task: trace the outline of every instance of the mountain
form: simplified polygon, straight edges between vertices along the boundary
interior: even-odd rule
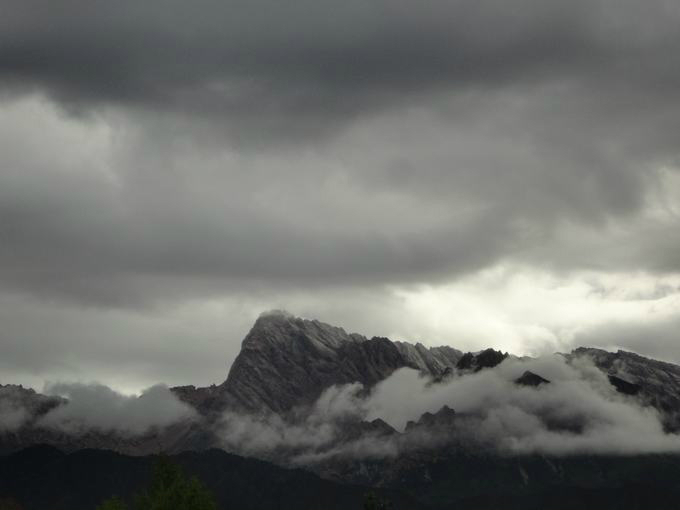
[[[35,428],[39,420],[50,411],[65,403],[65,399],[59,397],[43,395],[30,388],[25,388],[21,385],[0,385],[0,453],[2,450],[3,440],[14,431],[18,429],[31,429]]]
[[[165,451],[174,451],[205,448],[215,442],[209,430],[204,429],[202,420],[186,419],[171,424],[161,430],[153,428],[141,434],[124,434],[111,430],[101,430],[97,428],[89,428],[74,431],[45,424],[43,420],[47,414],[68,403],[67,399],[58,396],[44,395],[20,385],[0,385],[0,454],[9,453],[38,444],[49,444],[67,452],[86,448],[107,449],[139,455],[143,455]]]
[[[489,348],[477,353],[468,352],[460,358],[456,365],[457,369],[473,372],[478,372],[485,368],[492,368],[503,362],[509,355],[506,353]]]
[[[33,449],[0,459],[0,480],[7,476],[6,494],[19,492],[29,498],[38,498],[33,482],[46,485],[64,507],[85,509],[86,503],[68,499],[67,490],[74,482],[32,465],[32,456],[59,472],[84,473],[89,462],[95,472],[83,474],[90,487],[114,487],[126,496],[137,482],[124,480],[132,472],[141,480],[155,452],[178,453],[177,460],[202,475],[219,491],[232,482],[246,485],[233,492],[235,498],[262,498],[261,508],[269,508],[276,497],[282,498],[281,508],[312,508],[323,497],[335,497],[349,508],[361,500],[342,500],[343,490],[358,497],[357,485],[402,491],[399,498],[413,509],[561,508],[679,508],[680,495],[680,455],[642,454],[636,449],[609,449],[620,454],[584,454],[590,447],[561,453],[501,452],[487,437],[506,439],[503,427],[529,424],[549,437],[570,441],[603,422],[610,427],[597,441],[607,440],[607,432],[625,430],[624,441],[637,441],[640,428],[617,429],[617,420],[633,425],[653,419],[653,440],[675,440],[663,436],[655,413],[668,433],[680,430],[680,367],[623,351],[611,352],[585,347],[557,357],[560,371],[544,373],[540,364],[491,349],[468,354],[449,347],[430,348],[380,337],[369,338],[317,321],[298,318],[282,312],[263,314],[248,333],[225,381],[208,387],[180,386],[171,389],[175,396],[196,410],[195,417],[136,435],[90,430],[76,435],[46,427],[39,418],[67,402],[16,386],[0,387],[0,453],[14,452],[27,446],[45,442],[71,454]],[[463,392],[468,409],[454,409],[440,401],[409,416],[403,431],[383,419],[352,407],[398,369],[407,367],[421,372],[423,379],[404,372],[430,395],[444,395],[450,383]],[[391,403],[399,409],[422,394],[397,385]],[[506,391],[532,404],[523,410],[493,399]],[[271,462],[252,465],[213,448],[218,447]],[[327,388],[358,383],[364,387],[355,394],[328,392],[318,401]],[[318,415],[320,403],[327,411],[331,403],[343,409],[341,414]],[[562,378],[570,370],[598,383]],[[572,399],[573,410],[565,396],[578,386],[587,388]],[[496,436],[483,436],[481,427],[500,427]],[[33,469],[36,474],[22,478],[14,470]],[[289,492],[297,483],[308,484],[313,497],[302,488]],[[113,474],[104,481],[97,478],[97,469]],[[278,469],[302,466],[314,474],[295,471]],[[645,451],[678,451],[676,445]],[[588,401],[589,394],[599,392],[600,400]],[[545,395],[558,395],[562,400],[542,400]],[[598,408],[613,406],[604,416]],[[41,509],[45,498],[31,508]],[[137,455],[135,460],[120,453]]]
[[[620,350],[615,353],[599,349],[580,347],[571,352],[570,357],[585,356],[591,359],[598,368],[607,374],[612,385],[621,393],[635,396],[643,403],[656,409],[662,417],[663,423],[667,431],[680,432],[680,366],[670,363],[650,359],[637,354]]]
[[[0,455],[7,454],[35,445],[47,444],[66,452],[71,452],[83,449],[103,449],[136,455],[146,455],[163,452],[175,452],[195,449],[200,450],[215,444],[215,440],[210,430],[203,427],[204,424],[182,421],[161,429],[151,429],[142,434],[134,435],[95,429],[73,432],[43,425],[33,420],[14,430],[0,430]]]
[[[224,383],[207,387],[182,386],[171,388],[174,394],[197,411],[199,418],[196,423],[178,423],[162,431],[153,431],[142,436],[125,437],[109,432],[91,431],[77,436],[38,425],[39,418],[52,409],[66,403],[64,399],[42,395],[33,390],[10,386],[0,390],[0,402],[21,410],[24,425],[15,430],[0,432],[0,452],[8,452],[39,443],[52,444],[68,452],[83,448],[107,448],[126,453],[147,454],[162,451],[175,451],[203,449],[217,444],[211,426],[226,411],[284,414],[299,406],[311,405],[328,386],[359,382],[370,388],[399,368],[410,367],[432,376],[443,376],[455,368],[463,353],[450,347],[425,348],[422,344],[414,345],[379,337],[367,338],[318,321],[297,318],[283,312],[270,312],[259,317],[242,343],[242,347]]]
[[[145,436],[122,438],[113,434],[91,432],[75,438],[67,434],[35,426],[38,418],[51,409],[65,403],[64,399],[41,395],[32,390],[13,386],[0,386],[0,416],[24,420],[24,427],[9,432],[0,426],[0,451],[10,451],[41,442],[53,444],[67,451],[83,447],[109,448],[128,453],[146,454],[162,450],[175,451],[203,449],[220,443],[211,429],[225,411],[254,414],[289,416],[294,410],[311,406],[329,386],[359,382],[368,390],[398,369],[406,367],[416,369],[436,382],[494,367],[509,357],[508,353],[488,349],[475,353],[465,353],[450,347],[426,347],[419,343],[395,342],[383,337],[368,338],[319,321],[302,319],[283,312],[270,312],[260,316],[242,342],[242,348],[223,383],[206,387],[185,386],[170,388],[176,396],[196,410],[199,418],[192,423],[177,424],[161,432],[155,431]],[[597,367],[608,375],[610,383],[621,393],[634,396],[660,412],[667,431],[680,431],[680,367],[622,351],[614,353],[592,348],[579,348],[564,356],[569,360],[584,356],[591,358]],[[540,374],[524,374],[516,383],[532,386],[544,383]]]
[[[518,378],[514,382],[519,385],[536,387],[542,384],[547,384],[551,382],[544,378],[539,375],[527,370]]]
[[[399,368],[411,367],[431,376],[441,376],[455,368],[464,353],[450,347],[427,348],[421,344],[414,345],[381,337],[367,338],[318,321],[297,318],[283,312],[272,312],[259,317],[245,339],[225,382],[209,390],[198,389],[193,392],[181,390],[177,394],[188,403],[196,403],[203,414],[230,409],[284,413],[297,406],[308,405],[316,401],[324,389],[331,386],[358,382],[369,388],[386,378]]]
[[[509,357],[509,353],[488,349],[476,353],[460,351],[448,346],[434,347],[395,341],[382,337],[368,338],[319,321],[302,319],[280,311],[261,314],[243,341],[241,350],[223,383],[204,388],[189,386],[172,388],[177,396],[197,409],[202,416],[215,416],[228,409],[246,412],[271,412],[283,415],[297,407],[310,405],[330,386],[358,382],[369,389],[401,367],[413,368],[437,382],[456,374],[474,373],[486,368],[493,368]],[[569,360],[582,356],[590,357],[597,367],[609,376],[611,384],[621,393],[638,394],[643,402],[662,413],[667,430],[680,431],[680,366],[651,359],[621,350],[615,353],[593,348],[581,347],[564,356]],[[534,373],[529,379],[518,382],[533,385],[541,382]]]

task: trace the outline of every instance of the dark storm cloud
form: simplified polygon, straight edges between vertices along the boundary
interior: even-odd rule
[[[680,7],[673,0],[517,1],[306,1],[65,1],[0,0],[0,286],[13,306],[0,340],[7,351],[4,371],[39,373],[57,361],[73,368],[86,358],[115,357],[115,336],[131,338],[116,352],[147,365],[132,364],[131,372],[164,373],[151,352],[133,345],[141,337],[168,338],[168,360],[176,381],[199,377],[206,358],[187,359],[180,339],[165,326],[145,324],[136,316],[107,317],[109,307],[124,315],[139,308],[162,323],[180,306],[224,299],[238,317],[232,340],[234,347],[261,306],[288,308],[292,299],[302,313],[327,312],[326,319],[351,315],[353,324],[371,325],[373,303],[384,312],[374,332],[388,334],[399,299],[385,288],[423,283],[437,285],[504,262],[553,271],[610,270],[664,274],[680,271],[676,237],[680,194],[680,32]],[[186,338],[203,338],[202,313],[194,310]],[[21,348],[45,343],[53,322],[64,321],[50,349]],[[214,363],[207,382],[222,378],[222,368]],[[62,346],[81,354],[63,357]],[[97,339],[98,327],[109,332]]]
[[[649,124],[663,133],[672,126],[641,117],[642,126],[618,128],[618,135],[607,134],[612,124],[588,113],[593,125],[583,125],[580,118],[553,119],[548,109],[568,114],[575,91],[569,90],[564,104],[552,106],[550,88],[535,93],[530,102],[521,94],[468,97],[451,112],[392,112],[358,122],[328,143],[311,147],[239,152],[221,146],[214,134],[176,117],[99,117],[86,121],[57,116],[55,112],[28,105],[7,107],[1,145],[4,165],[0,180],[0,278],[7,288],[92,304],[135,306],[160,295],[169,300],[216,294],[250,286],[271,286],[432,282],[484,268],[507,257],[564,268],[597,267],[673,270],[671,254],[661,268],[657,247],[673,241],[664,232],[673,227],[657,225],[658,237],[643,223],[627,237],[606,234],[612,217],[635,227],[636,213],[644,207],[654,183],[660,183],[654,164],[664,160],[678,145],[666,145],[663,151],[628,147]],[[564,224],[578,227],[577,235],[561,229]],[[648,239],[640,245],[634,240],[642,234]]]
[[[266,282],[270,285],[370,284],[388,282],[398,273],[408,280],[415,275],[466,272],[492,262],[521,234],[498,210],[475,206],[450,222],[451,206],[428,206],[402,193],[378,195],[369,189],[354,189],[354,184],[334,186],[327,180],[337,172],[321,173],[316,166],[327,164],[326,154],[301,162],[296,153],[277,154],[274,160],[251,155],[230,160],[215,144],[204,145],[196,134],[168,135],[166,129],[152,129],[138,139],[123,140],[111,150],[108,130],[99,138],[96,125],[57,117],[30,104],[8,108],[1,146],[7,163],[0,177],[0,231],[5,242],[0,247],[0,277],[7,288],[50,297],[65,297],[91,305],[137,306],[154,295],[172,299],[216,293]],[[412,218],[399,216],[410,211]]]
[[[24,89],[33,85],[75,109],[102,102],[181,110],[208,115],[225,115],[261,129],[276,126],[279,135],[300,131],[306,134],[367,111],[403,102],[406,97],[470,87],[495,88],[516,82],[533,83],[548,79],[585,79],[606,87],[673,89],[678,83],[678,70],[668,62],[676,59],[678,9],[672,2],[654,1],[642,6],[635,2],[593,1],[566,2],[527,0],[516,2],[489,1],[363,2],[298,1],[282,3],[268,0],[219,2],[208,0],[189,3],[171,0],[146,2],[64,1],[57,8],[49,1],[6,2],[0,27],[0,77],[7,86]],[[286,114],[297,115],[293,123]]]

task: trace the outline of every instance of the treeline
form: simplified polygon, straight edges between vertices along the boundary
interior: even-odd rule
[[[168,457],[161,456],[154,463],[151,479],[147,486],[126,500],[117,495],[113,494],[97,506],[95,510],[218,510],[215,496],[197,476],[187,476],[179,465]],[[391,510],[391,506],[387,500],[377,496],[373,492],[366,494],[363,504],[363,510]],[[0,498],[0,510],[24,510],[23,506],[14,498]]]
[[[196,476],[190,477],[185,476],[180,467],[166,457],[160,457],[155,465],[152,479],[148,487],[133,497],[132,510],[218,510],[214,496]],[[114,495],[100,504],[96,510],[129,510],[128,506],[119,496]]]
[[[138,494],[133,499],[132,510],[217,510],[217,505],[214,496],[198,478],[185,476],[180,467],[166,457],[162,457],[156,462],[150,486]],[[391,510],[391,505],[388,500],[381,498],[370,492],[365,496],[363,510]],[[100,504],[96,510],[130,510],[127,504],[117,496],[113,496]]]

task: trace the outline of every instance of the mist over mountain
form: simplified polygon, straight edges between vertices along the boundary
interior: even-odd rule
[[[358,334],[347,334],[343,329],[318,322],[296,318],[282,312],[274,311],[262,315],[245,338],[240,353],[232,366],[227,380],[214,391],[220,395],[214,405],[218,408],[234,407],[252,411],[271,411],[275,413],[285,413],[297,406],[313,404],[325,389],[335,385],[358,383],[369,388],[386,378],[399,368],[409,367],[431,376],[440,377],[454,368],[464,354],[450,347],[425,348],[422,344],[413,345],[378,337],[368,339]]]
[[[100,385],[55,384],[45,388],[49,396],[11,384],[0,388],[0,448],[5,454],[45,442],[69,453],[86,448],[106,449],[143,457],[157,452],[196,452],[196,465],[215,460],[215,454],[200,453],[213,448],[273,463],[283,468],[303,469],[335,483],[406,490],[416,506],[437,507],[457,502],[471,508],[496,501],[501,493],[511,509],[528,501],[553,501],[552,509],[567,501],[625,500],[619,491],[638,483],[635,496],[620,508],[643,502],[641,484],[655,484],[658,497],[673,499],[680,489],[674,480],[680,479],[680,443],[677,402],[680,395],[680,367],[621,351],[615,353],[589,348],[537,358],[518,357],[491,349],[468,354],[449,347],[429,347],[347,333],[341,328],[275,311],[261,315],[246,337],[225,382],[207,387],[151,387],[139,396],[126,396]],[[17,457],[4,457],[7,470]],[[573,499],[556,497],[568,490]]]
[[[48,387],[49,397],[21,387],[5,386],[0,390],[3,426],[0,444],[5,452],[45,441],[71,452],[83,447],[109,448],[134,455],[166,450],[175,452],[215,447],[289,466],[301,466],[340,480],[338,466],[369,462],[385,463],[410,457],[437,456],[443,451],[459,454],[527,455],[640,454],[680,452],[678,409],[680,394],[680,367],[621,351],[614,353],[582,347],[570,353],[537,358],[520,358],[490,349],[468,354],[449,347],[429,348],[377,337],[370,339],[318,321],[298,318],[282,312],[263,313],[243,341],[241,351],[223,384],[204,387],[149,388],[138,397],[126,397],[102,386],[58,384]],[[373,483],[377,480],[368,475],[353,482]]]

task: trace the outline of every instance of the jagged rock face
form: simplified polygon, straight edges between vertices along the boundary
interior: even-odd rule
[[[315,402],[323,391],[331,386],[359,382],[368,388],[383,380],[399,368],[409,367],[438,378],[450,373],[462,355],[460,351],[447,347],[427,348],[421,344],[412,345],[378,337],[369,339],[317,321],[303,320],[280,312],[260,317],[242,343],[242,349],[224,383],[207,387],[182,386],[170,388],[178,398],[198,411],[208,423],[227,409],[232,411],[285,413],[294,408]],[[94,432],[77,436],[36,426],[33,419],[10,434],[0,432],[0,451],[12,451],[31,444],[48,443],[67,451],[84,447],[107,448],[134,454],[148,453],[162,449],[172,451],[204,448],[215,443],[208,426],[181,423],[148,437],[123,438],[111,433]],[[5,395],[21,409],[28,409],[34,419],[66,401],[60,398],[41,395],[30,389],[0,386],[0,396]],[[379,420],[362,426],[362,433],[380,434],[393,432],[390,426]]]
[[[433,432],[432,429],[452,429],[458,416],[456,411],[445,405],[435,413],[426,412],[421,416],[417,422],[411,421],[408,422],[405,429],[406,432],[412,432],[418,429],[426,429]]]
[[[216,398],[218,393],[216,384],[208,387],[196,387],[193,385],[187,385],[185,386],[178,386],[171,388],[171,391],[182,401],[197,409],[204,407],[208,403]]]
[[[640,392],[641,386],[637,384],[632,383],[614,375],[608,375],[608,379],[610,383],[615,387],[618,392],[627,395],[636,395]]]
[[[8,414],[14,410],[21,410],[22,414],[21,421],[31,421],[42,416],[52,409],[62,404],[66,401],[60,397],[43,395],[30,388],[25,388],[20,385],[0,385],[0,410],[4,413]],[[4,427],[0,426],[0,430]]]
[[[350,420],[345,423],[340,424],[340,430],[336,440],[337,444],[346,443],[363,439],[368,437],[373,438],[383,438],[398,435],[398,432],[391,426],[383,420],[378,418],[371,421],[352,421]]]
[[[429,349],[424,346],[393,342],[386,338],[376,337],[369,339],[357,334],[348,334],[342,329],[316,321],[297,318],[281,313],[265,315],[259,318],[243,342],[241,351],[234,363],[227,379],[218,389],[220,397],[211,403],[213,409],[232,407],[250,411],[269,411],[284,413],[297,406],[311,404],[319,397],[323,390],[331,386],[358,382],[367,387],[373,386],[400,368],[409,367],[437,377],[454,367],[462,354],[454,349],[446,347]]]
[[[242,349],[224,383],[204,388],[189,386],[171,388],[175,395],[198,411],[201,421],[194,423],[179,423],[157,434],[136,438],[121,438],[113,434],[97,433],[76,437],[30,425],[36,421],[24,420],[26,424],[10,433],[0,431],[0,451],[43,442],[53,444],[67,450],[83,447],[109,448],[132,453],[147,453],[161,448],[170,451],[201,449],[216,444],[211,427],[225,411],[256,413],[277,413],[286,418],[294,418],[292,410],[315,402],[324,390],[331,386],[358,382],[369,388],[388,377],[397,369],[407,367],[422,371],[436,382],[448,377],[458,377],[500,364],[509,355],[492,349],[466,354],[449,347],[427,348],[421,344],[414,345],[378,337],[369,339],[317,321],[300,319],[281,313],[261,316],[243,341]],[[666,428],[673,431],[680,430],[680,366],[660,362],[622,351],[614,353],[581,347],[565,357],[589,356],[609,378],[610,383],[619,391],[659,410]],[[17,386],[0,386],[0,402],[20,403],[33,416],[38,416],[64,401],[56,397],[47,397]],[[347,438],[354,438],[363,434],[374,435],[393,434],[394,430],[383,421],[347,425]],[[435,425],[441,421],[445,425],[465,418],[447,409],[434,414],[426,413],[416,429]],[[526,373],[514,382],[531,386],[540,386],[549,382],[538,374]]]
[[[636,354],[620,350],[615,353],[598,349],[581,347],[573,351],[568,357],[586,356],[593,360],[596,366],[608,375],[610,382],[619,392],[630,395],[634,395],[645,404],[653,407],[660,412],[665,428],[669,431],[680,432],[680,366],[643,357]]]
[[[429,348],[420,343],[412,344],[404,342],[394,342],[397,348],[404,358],[406,360],[413,365],[418,367],[422,372],[430,374],[434,376],[439,376],[451,372],[463,355],[461,351],[448,346],[435,347]]]
[[[517,384],[523,386],[529,386],[536,387],[545,384],[550,383],[550,381],[530,371],[525,371],[519,378],[514,381],[516,385]]]
[[[467,370],[477,372],[485,368],[492,368],[498,365],[508,357],[508,353],[504,353],[490,348],[477,353],[473,353],[469,352],[463,355],[458,361],[456,367],[460,370]]]

